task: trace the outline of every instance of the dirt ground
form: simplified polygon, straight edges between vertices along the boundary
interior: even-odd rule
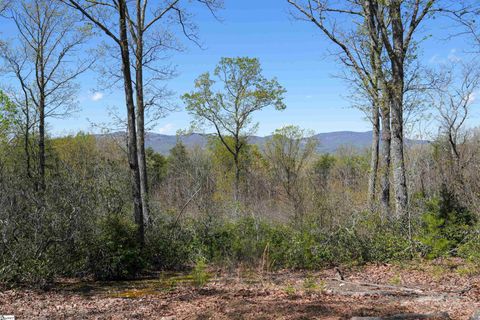
[[[344,280],[334,268],[318,272],[302,272],[282,271],[271,273],[241,268],[228,272],[221,270],[210,270],[210,279],[202,288],[194,286],[190,275],[176,275],[161,273],[147,279],[121,282],[91,282],[63,279],[47,292],[29,289],[5,289],[0,292],[0,314],[13,314],[18,319],[158,319],[169,320],[192,319],[349,319],[354,316],[382,316],[414,312],[425,314],[447,312],[451,319],[468,319],[476,310],[480,310],[480,277],[476,267],[454,260],[446,260],[433,263],[411,263],[407,265],[371,265],[359,268],[339,268]]]

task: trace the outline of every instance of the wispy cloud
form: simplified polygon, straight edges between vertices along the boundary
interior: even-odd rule
[[[434,55],[429,59],[429,63],[432,64],[440,64],[446,61],[442,60],[444,59],[438,58],[440,57],[436,54]]]
[[[94,92],[91,97],[91,100],[94,101],[98,101],[102,99],[103,99],[104,95],[102,92]]]
[[[457,50],[455,49],[451,49],[448,56],[448,60],[451,62],[457,62],[461,61],[461,59],[457,54]]]
[[[478,92],[473,92],[468,96],[467,101],[468,104],[473,104],[477,102],[478,98]]]
[[[457,49],[453,48],[454,49],[451,49],[446,57],[445,56],[441,56],[437,54],[433,55],[429,60],[430,65],[431,64],[442,65],[449,63],[456,62],[458,62],[462,60],[460,56],[458,54]]]
[[[158,132],[161,134],[169,134],[173,133],[174,127],[175,126],[171,123],[168,123],[158,129]]]

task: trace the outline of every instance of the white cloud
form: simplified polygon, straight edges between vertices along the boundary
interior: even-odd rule
[[[457,50],[455,49],[451,49],[449,54],[448,56],[448,60],[451,62],[457,62],[461,61],[461,59],[457,54]]]
[[[171,134],[174,128],[174,125],[172,123],[168,123],[158,129],[158,133],[163,134]]]
[[[472,104],[476,102],[478,97],[478,93],[477,92],[473,92],[469,95],[467,103],[470,104]]]
[[[103,99],[104,95],[102,92],[94,92],[92,96],[91,95],[91,100],[94,101],[98,101],[102,99]]]
[[[451,49],[446,57],[442,55],[443,56],[441,56],[437,54],[433,55],[429,60],[430,65],[431,64],[442,65],[449,63],[459,62],[463,59],[458,55],[457,49],[453,48],[454,49]]]
[[[438,55],[436,54],[434,55],[429,59],[429,63],[432,64],[440,64],[444,62],[444,60],[440,59]]]

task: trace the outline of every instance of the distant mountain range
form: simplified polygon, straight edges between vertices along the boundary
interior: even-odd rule
[[[334,153],[343,147],[350,148],[359,151],[363,151],[371,146],[372,138],[372,131],[362,132],[341,131],[337,132],[332,132],[316,134],[313,137],[318,140],[317,152],[322,153]],[[147,147],[151,147],[155,151],[167,155],[177,142],[178,139],[188,148],[198,147],[202,148],[206,147],[208,140],[213,135],[195,133],[188,135],[182,135],[180,136],[151,133],[147,133],[145,142]],[[256,136],[250,136],[248,142],[262,147],[271,136],[262,137]],[[411,145],[418,144],[424,144],[428,141],[420,140],[413,140],[407,139],[407,144]]]

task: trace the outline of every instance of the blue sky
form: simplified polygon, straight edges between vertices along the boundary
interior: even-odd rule
[[[266,77],[277,77],[279,82],[287,89],[286,98],[287,109],[281,112],[270,109],[257,113],[254,119],[260,123],[258,135],[268,135],[275,129],[288,124],[293,124],[318,132],[341,131],[341,130],[364,131],[370,130],[370,126],[362,113],[350,107],[350,103],[346,97],[349,88],[344,81],[333,76],[340,71],[341,67],[329,53],[332,47],[328,40],[312,24],[294,20],[289,13],[290,7],[285,0],[225,0],[225,9],[219,12],[222,22],[216,20],[205,10],[195,10],[194,20],[198,24],[200,38],[205,48],[201,49],[184,40],[185,51],[173,55],[170,61],[178,67],[179,76],[168,82],[168,87],[175,92],[175,99],[182,110],[183,106],[178,98],[182,94],[192,89],[194,79],[201,73],[212,70],[221,57],[246,56],[259,58]],[[50,120],[50,131],[55,135],[69,134],[79,131],[95,131],[90,122],[99,123],[109,121],[108,109],[115,106],[122,112],[125,109],[121,90],[101,91],[96,86],[96,73],[83,74],[80,80],[81,89],[79,93],[80,111],[68,119]],[[421,34],[433,36],[423,42],[421,55],[424,63],[435,64],[446,60],[453,55],[461,55],[468,47],[468,43],[463,39],[458,38],[446,40],[446,34],[451,31],[442,25],[445,21],[437,20],[426,25]],[[185,111],[173,112],[160,121],[153,131],[168,134],[175,134],[177,130],[188,128],[191,118]],[[469,123],[473,126],[480,118],[476,109]],[[3,33],[11,34],[12,25],[7,23]]]

